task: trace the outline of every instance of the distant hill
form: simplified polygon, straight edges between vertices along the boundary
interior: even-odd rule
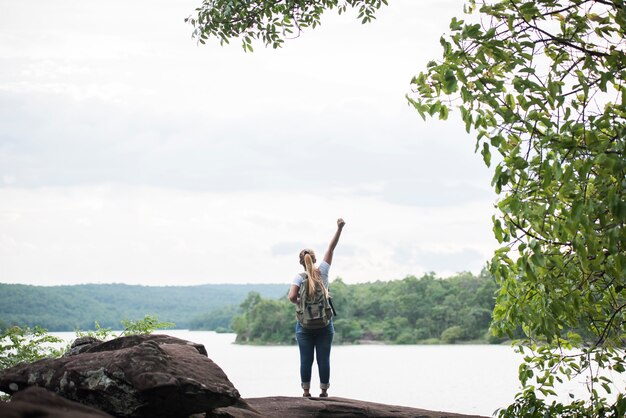
[[[93,329],[96,320],[101,327],[119,329],[121,319],[136,320],[148,315],[157,316],[160,321],[174,322],[177,328],[188,328],[194,318],[231,305],[237,305],[244,301],[249,292],[257,292],[265,298],[279,298],[286,295],[289,286],[284,284],[214,284],[191,286],[144,286],[117,284],[95,284],[56,286],[37,286],[0,283],[0,326],[15,325],[40,326],[52,331],[73,331],[78,328],[84,330]]]

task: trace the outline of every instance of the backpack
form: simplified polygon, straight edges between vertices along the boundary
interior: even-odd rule
[[[331,304],[330,298],[327,298],[326,293],[322,286],[318,285],[312,281],[309,281],[306,273],[300,273],[303,279],[299,291],[299,301],[296,305],[296,317],[302,327],[313,329],[326,327],[330,322],[334,311]],[[315,292],[313,296],[308,296],[308,289],[310,285],[316,285]]]

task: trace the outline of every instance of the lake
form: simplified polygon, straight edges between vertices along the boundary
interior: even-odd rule
[[[334,345],[331,354],[331,379],[330,396],[334,396],[441,411],[491,416],[496,409],[512,402],[519,387],[517,371],[521,358],[510,346],[485,345]],[[202,344],[206,347],[209,357],[221,367],[244,398],[272,396],[301,396],[299,373],[299,356],[297,346],[251,346],[234,344],[235,334],[219,334],[208,331],[168,330],[158,332]],[[311,392],[316,397],[319,384],[315,363]],[[579,382],[568,387],[568,391],[584,394],[584,386]],[[72,332],[51,334],[72,342],[76,335]]]

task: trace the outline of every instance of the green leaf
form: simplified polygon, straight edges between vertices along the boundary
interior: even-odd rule
[[[440,110],[439,113],[440,116],[439,117],[440,120],[446,120],[448,117],[448,107],[444,105],[442,105]]]
[[[505,101],[507,105],[510,109],[514,109],[516,105],[515,97],[511,94],[510,93],[506,95],[505,100]]]
[[[458,84],[457,79],[454,73],[451,69],[446,69],[443,78],[443,90],[445,94],[449,94],[458,91]]]
[[[483,142],[483,147],[481,153],[483,157],[483,159],[485,163],[488,167],[490,166],[491,158],[491,154],[489,149],[489,145],[485,142],[484,144]]]

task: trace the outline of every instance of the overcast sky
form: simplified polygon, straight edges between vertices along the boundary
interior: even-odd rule
[[[405,103],[411,78],[441,56],[439,41],[452,16],[461,16],[463,0],[393,0],[373,24],[362,25],[351,15],[326,14],[321,27],[287,42],[281,51],[257,46],[254,54],[244,53],[238,40],[222,48],[216,41],[202,47],[191,38],[192,27],[184,22],[201,0],[54,0],[0,0],[0,282],[33,284],[120,283],[152,285],[219,283],[288,283],[300,269],[297,257],[301,247],[311,247],[323,254],[341,216],[347,223],[335,256],[330,278],[341,277],[348,283],[397,279],[432,271],[443,277],[461,271],[479,272],[496,246],[490,227],[495,197],[490,187],[490,174],[455,113],[448,122],[424,121]]]

